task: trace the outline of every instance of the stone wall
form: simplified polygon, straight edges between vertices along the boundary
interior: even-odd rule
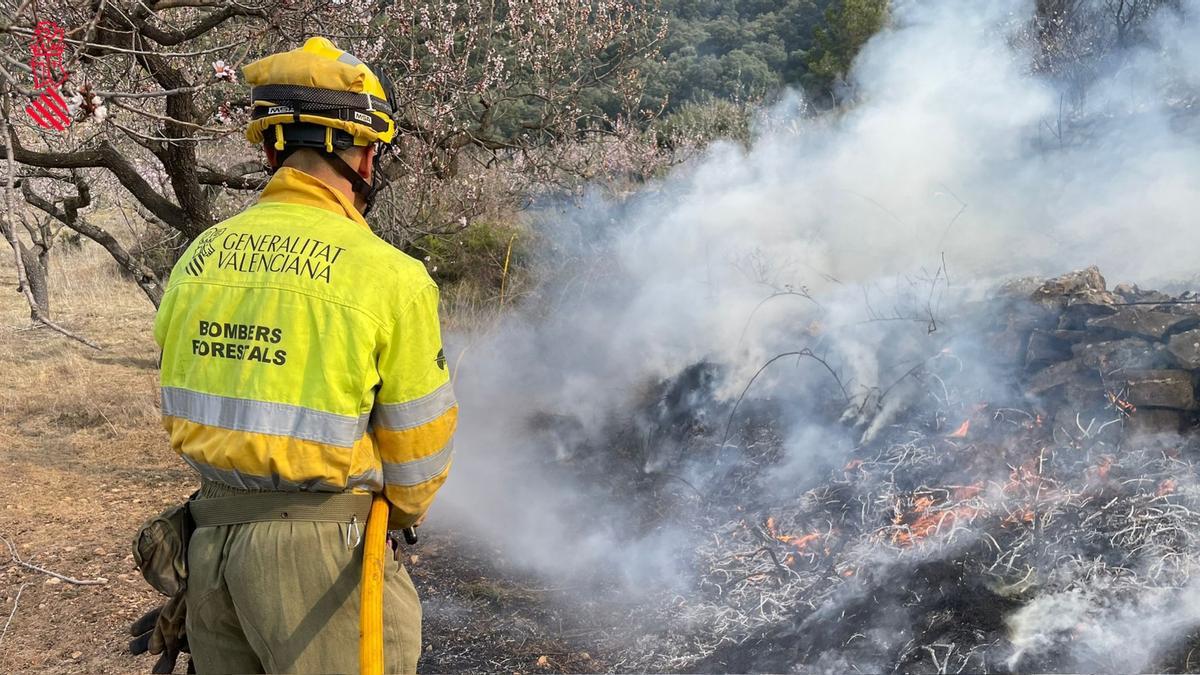
[[[1195,426],[1198,409],[1196,387],[1200,377],[1200,296],[1190,292],[1175,297],[1122,284],[1110,291],[1100,271],[1093,267],[1049,280],[1021,280],[1008,283],[998,294],[993,332],[988,335],[987,344],[996,360],[1017,369],[1019,383],[1033,403],[1059,427],[1080,432],[1119,419],[1123,433],[1176,432]]]

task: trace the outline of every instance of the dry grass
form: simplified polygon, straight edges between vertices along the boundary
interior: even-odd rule
[[[0,402],[0,462],[5,467],[0,483],[0,535],[13,541],[23,559],[75,578],[106,578],[108,583],[97,586],[73,586],[7,562],[7,552],[0,547],[0,627],[13,616],[0,644],[0,672],[56,672],[69,673],[144,672],[151,664],[123,653],[128,623],[158,600],[133,567],[130,538],[142,520],[191,491],[194,482],[171,453],[157,419],[157,351],[150,332],[154,309],[133,284],[120,278],[103,250],[87,242],[81,250],[64,251],[52,262],[52,313],[57,320],[100,344],[105,350],[96,352],[45,329],[31,329],[22,296],[14,292],[15,278],[7,259],[0,268]]]

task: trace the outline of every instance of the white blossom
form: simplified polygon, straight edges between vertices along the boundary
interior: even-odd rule
[[[80,93],[76,92],[69,97],[68,104],[68,114],[73,118],[77,117],[83,106],[84,101],[83,97]]]
[[[214,71],[214,77],[219,80],[222,80],[234,83],[238,81],[236,72],[234,68],[228,65],[222,60],[218,60],[212,64]]]

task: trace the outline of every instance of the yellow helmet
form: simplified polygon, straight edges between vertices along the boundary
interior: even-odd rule
[[[327,38],[311,37],[301,48],[268,56],[243,67],[244,78],[251,85],[252,113],[245,135],[249,141],[256,144],[273,139],[275,149],[281,151],[288,145],[323,147],[328,153],[350,144],[350,139],[335,131],[339,130],[352,137],[354,146],[366,146],[376,142],[391,144],[395,135],[390,85],[355,56],[338,49]],[[295,133],[303,129],[320,133]],[[325,127],[324,131],[316,130],[311,125]],[[286,130],[286,125],[297,125]]]

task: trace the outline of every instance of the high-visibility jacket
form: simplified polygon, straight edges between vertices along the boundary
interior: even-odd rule
[[[173,448],[205,479],[250,490],[383,492],[393,507],[391,527],[409,526],[425,512],[450,469],[457,407],[442,346],[437,312],[438,290],[422,264],[377,238],[347,197],[309,174],[287,167],[278,170],[254,206],[200,234],[175,265],[156,318],[154,333],[161,350],[162,414]]]

